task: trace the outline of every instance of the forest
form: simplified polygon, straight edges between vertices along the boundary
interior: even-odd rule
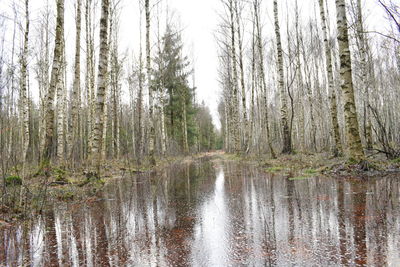
[[[282,204],[273,197],[278,191],[291,196],[314,176],[318,183],[329,169],[334,175],[339,171],[357,184],[355,191],[364,193],[362,199],[347,200],[344,192],[354,185],[351,180],[348,185],[334,177],[330,185],[338,188],[338,197],[331,192],[309,197],[336,199],[338,211],[338,228],[347,229],[342,203],[362,201],[364,212],[352,221],[353,232],[361,233],[361,239],[347,240],[354,258],[322,263],[344,265],[370,263],[365,212],[376,209],[368,206],[367,195],[376,185],[364,177],[390,177],[384,182],[395,183],[400,169],[400,4],[394,0],[210,0],[195,4],[210,9],[213,17],[191,11],[192,21],[186,21],[178,14],[193,1],[167,0],[0,0],[0,170],[2,194],[0,202],[0,232],[4,224],[10,229],[2,240],[16,247],[12,250],[0,244],[0,265],[14,266],[37,262],[37,266],[48,266],[68,258],[86,266],[154,266],[224,266],[245,259],[244,253],[239,259],[198,258],[187,246],[182,235],[189,235],[198,219],[182,206],[184,216],[177,209],[170,218],[166,212],[182,199],[197,210],[197,198],[209,188],[215,190],[215,202],[226,201],[225,194],[234,194],[235,174],[245,179],[249,175],[267,189],[261,192],[247,191],[250,185],[242,184],[244,197],[254,194],[257,204],[262,197],[268,205],[287,208],[288,217],[296,217],[296,205],[291,198]],[[18,247],[23,246],[13,222],[26,221],[22,232],[32,235],[34,227],[42,227],[36,216],[43,213],[43,223],[58,228],[55,216],[64,216],[50,203],[55,199],[68,206],[70,201],[87,204],[88,199],[115,199],[117,195],[120,202],[137,202],[140,207],[132,208],[137,226],[147,233],[152,251],[143,261],[127,261],[125,253],[134,249],[125,247],[117,251],[110,250],[112,235],[113,213],[91,218],[102,227],[84,233],[76,227],[73,216],[70,220],[71,239],[44,234],[45,246],[59,246],[58,253],[18,255]],[[265,240],[262,254],[269,266],[289,266],[270,246],[279,251],[277,218],[285,215],[273,209],[263,217],[262,227],[272,226],[271,240]],[[215,46],[215,60],[204,65],[205,43],[189,43],[196,32],[190,28],[191,23],[208,32]],[[182,247],[171,249],[173,241],[159,234],[156,228],[175,229],[168,220],[179,222],[185,233],[172,233]],[[321,265],[322,254],[310,262],[293,260],[300,266]],[[274,175],[282,176],[286,187],[273,190]],[[289,225],[288,243],[295,238],[296,225]],[[91,254],[87,246],[91,241],[103,244]],[[260,168],[270,172],[265,186],[261,180]],[[205,68],[214,71],[216,79],[202,75]],[[68,257],[66,247],[74,247],[78,252]],[[140,194],[148,194],[150,203],[141,202]],[[207,255],[206,244],[200,243],[201,255]],[[190,262],[175,262],[181,256],[188,259],[194,257]],[[248,161],[259,167],[241,167]],[[123,215],[129,217],[121,207],[113,207]],[[123,186],[133,186],[131,191],[121,191]],[[86,213],[78,221],[87,223]],[[207,19],[214,29],[205,28]],[[155,257],[153,249],[165,256]],[[262,263],[250,258],[253,266]],[[312,184],[313,192],[319,192],[316,184]],[[160,242],[168,243],[167,248],[160,247]],[[217,234],[226,233],[223,226]],[[230,209],[227,204],[219,210]],[[105,208],[97,206],[90,211]],[[390,266],[390,258],[384,260]]]
[[[29,1],[10,1],[10,14],[2,14],[1,85],[1,154],[3,175],[16,166],[43,166],[53,164],[71,167],[82,164],[99,165],[102,160],[128,158],[138,161],[148,160],[154,165],[157,158],[169,155],[188,154],[222,148],[228,152],[266,154],[273,158],[281,154],[329,151],[335,156],[346,155],[359,162],[370,153],[382,153],[390,159],[399,157],[399,49],[399,11],[394,2],[377,1],[386,15],[387,32],[368,31],[368,22],[363,13],[363,1],[337,1],[337,17],[328,12],[332,9],[330,1],[317,1],[311,4],[312,13],[301,17],[298,0],[289,8],[273,0],[273,9],[265,14],[263,1],[220,1],[219,22],[215,30],[219,61],[218,80],[221,91],[214,96],[220,100],[218,110],[222,129],[215,128],[209,109],[196,95],[195,68],[185,50],[179,23],[156,3],[140,2],[140,20],[139,53],[133,56],[119,49],[121,0],[97,1],[77,1],[73,5],[75,20],[75,47],[65,47],[64,18],[65,9],[63,1],[58,1],[56,6],[45,4],[31,22]],[[263,21],[273,12],[273,25],[269,30]],[[166,22],[161,22],[162,12],[166,13]],[[101,15],[92,12],[101,8]]]
[[[3,173],[13,166],[30,165],[44,166],[51,163],[72,167],[85,162],[98,163],[102,160],[126,157],[139,161],[146,157],[153,161],[156,156],[194,153],[211,149],[220,146],[207,106],[196,98],[196,87],[194,83],[194,70],[189,58],[184,54],[180,30],[172,21],[168,21],[160,34],[160,23],[155,21],[149,1],[141,3],[140,20],[145,26],[137,42],[141,43],[139,54],[131,58],[118,48],[121,1],[105,1],[101,3],[101,18],[91,11],[100,8],[100,3],[91,0],[74,2],[75,28],[74,57],[66,57],[64,25],[65,1],[58,1],[55,8],[49,3],[41,9],[34,26],[30,19],[29,1],[12,1],[12,18],[3,17],[3,38],[1,66],[2,71],[1,112],[1,153],[3,161]],[[152,16],[156,33],[156,39],[150,40]]]

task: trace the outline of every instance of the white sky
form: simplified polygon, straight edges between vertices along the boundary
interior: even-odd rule
[[[212,112],[215,124],[219,127],[219,121],[217,113],[217,107],[220,95],[217,73],[218,64],[217,49],[214,33],[219,22],[218,13],[221,13],[221,5],[219,0],[162,0],[162,8],[165,14],[160,17],[165,17],[166,3],[169,7],[169,14],[174,13],[174,18],[179,20],[183,33],[183,38],[187,55],[194,61],[198,100],[206,103]],[[139,0],[120,0],[121,11],[120,22],[120,52],[128,51],[129,55],[138,54],[139,46]],[[72,75],[73,58],[75,37],[75,12],[74,8],[75,0],[65,0],[65,30],[69,75]],[[367,22],[371,29],[384,31],[388,24],[384,19],[384,15],[381,8],[376,4],[376,0],[363,0],[365,7],[364,13],[368,19]],[[264,32],[264,38],[273,38],[272,9],[272,0],[262,0]],[[31,40],[34,40],[35,30],[37,19],[39,12],[44,6],[47,1],[52,5],[55,13],[54,0],[30,0],[31,16]],[[314,15],[314,5],[317,0],[299,0],[300,13],[303,18]],[[294,11],[290,6],[295,0],[279,0],[283,35],[287,8],[289,13]],[[10,7],[13,0],[0,0],[0,14],[13,17]],[[335,15],[334,0],[327,0],[330,6],[329,15],[333,21]],[[153,18],[152,42],[155,42],[156,33],[155,24],[157,19]],[[12,31],[12,23],[9,23],[5,30],[10,38]],[[23,0],[14,0],[20,7],[19,12],[23,12]],[[37,88],[36,81],[31,77],[31,89]],[[244,13],[245,23],[250,24],[248,15]],[[157,8],[152,9],[154,17]],[[154,4],[160,0],[150,0]],[[32,49],[40,49],[34,45]],[[165,24],[164,18],[160,23]],[[84,53],[81,60],[84,62]],[[7,40],[9,45],[12,40]],[[81,34],[84,35],[84,27]],[[98,16],[100,11],[96,11]],[[246,36],[250,32],[245,32]]]

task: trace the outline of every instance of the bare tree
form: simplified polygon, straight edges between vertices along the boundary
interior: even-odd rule
[[[320,14],[322,25],[324,44],[325,55],[326,63],[326,70],[328,78],[328,82],[330,98],[330,102],[332,125],[333,128],[332,133],[334,141],[334,146],[333,151],[335,156],[337,156],[343,152],[342,147],[339,128],[338,117],[336,94],[336,91],[334,85],[334,81],[332,61],[332,56],[331,49],[328,38],[327,22],[325,13],[325,9],[324,0],[319,0]]]
[[[263,95],[265,108],[264,112],[265,120],[264,119],[266,134],[266,138],[271,155],[274,159],[276,156],[272,144],[272,140],[271,138],[269,122],[268,103],[268,95],[265,75],[264,64],[264,52],[262,32],[260,20],[260,2],[257,0],[255,0],[253,4],[254,4],[254,12],[256,24],[257,40],[257,46],[259,61],[259,70]]]
[[[80,62],[81,48],[81,0],[76,0],[76,29],[75,52],[74,75],[73,85],[72,98],[71,102],[72,104],[71,108],[72,116],[69,127],[68,150],[67,156],[72,159],[73,152],[78,152],[75,154],[80,155],[81,147],[79,139],[80,137],[80,119],[81,117],[78,111],[80,110],[81,106],[81,87],[80,74],[81,70],[80,68],[81,60]]]
[[[146,73],[149,98],[149,118],[150,130],[149,151],[150,161],[152,165],[156,165],[155,156],[155,133],[154,116],[153,89],[151,86],[151,57],[150,34],[150,0],[145,0],[145,10],[146,32]]]
[[[343,97],[346,129],[346,134],[349,150],[350,157],[360,162],[364,158],[364,154],[359,133],[359,127],[355,102],[354,91],[352,76],[352,67],[350,50],[349,46],[348,27],[346,12],[345,0],[336,0],[337,23],[339,48],[340,60],[340,74],[342,81],[342,85],[341,85]]]
[[[278,78],[278,82],[280,94],[281,104],[281,119],[283,130],[283,146],[282,153],[287,154],[292,153],[292,144],[291,137],[288,120],[288,115],[287,100],[284,79],[284,70],[282,53],[282,48],[280,30],[278,12],[278,5],[277,0],[274,0],[274,14],[275,30],[277,50],[277,58]]]
[[[46,105],[45,110],[45,119],[46,123],[45,128],[45,138],[43,150],[42,155],[42,164],[48,164],[51,158],[53,146],[54,130],[54,100],[57,84],[59,82],[61,73],[62,66],[62,62],[64,27],[64,0],[57,0],[57,16],[56,31],[54,52],[53,59],[53,64],[51,74],[50,84],[49,89],[47,93]]]
[[[21,56],[21,72],[20,83],[21,87],[20,88],[21,104],[23,120],[23,150],[22,148],[23,154],[23,161],[25,164],[29,145],[30,134],[29,121],[29,105],[27,85],[27,62],[29,39],[29,0],[25,0],[25,23],[24,41],[23,50]]]
[[[103,136],[104,118],[104,109],[106,93],[107,79],[108,53],[108,36],[109,8],[109,0],[102,0],[101,5],[100,32],[100,38],[99,36],[100,44],[99,58],[98,71],[97,90],[96,101],[96,109],[94,125],[93,134],[93,141],[91,155],[92,159],[92,163],[96,164],[97,169],[99,170],[100,164],[102,159],[101,156],[101,150],[104,144]]]

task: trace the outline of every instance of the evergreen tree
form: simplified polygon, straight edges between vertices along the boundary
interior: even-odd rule
[[[167,25],[166,32],[162,39],[162,47],[158,54],[154,60],[156,66],[153,71],[152,90],[157,91],[160,96],[166,98],[160,103],[166,103],[164,111],[165,113],[168,136],[174,140],[184,152],[188,152],[189,146],[194,145],[195,135],[196,135],[194,119],[195,113],[193,95],[194,97],[194,89],[189,86],[188,78],[191,73],[190,67],[190,63],[187,57],[183,55],[183,45],[180,33],[172,28],[171,25]]]

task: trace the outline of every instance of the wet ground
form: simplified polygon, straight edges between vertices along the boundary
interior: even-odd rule
[[[399,177],[372,179],[366,183],[359,180],[342,180],[323,177],[292,181],[282,176],[263,173],[251,166],[205,158],[195,162],[174,166],[162,172],[137,176],[126,176],[109,185],[99,199],[91,201],[84,205],[72,204],[58,205],[45,215],[34,219],[31,223],[1,230],[0,245],[0,266],[20,266],[24,263],[29,266],[337,266],[400,266],[400,209],[399,204],[400,190]]]

